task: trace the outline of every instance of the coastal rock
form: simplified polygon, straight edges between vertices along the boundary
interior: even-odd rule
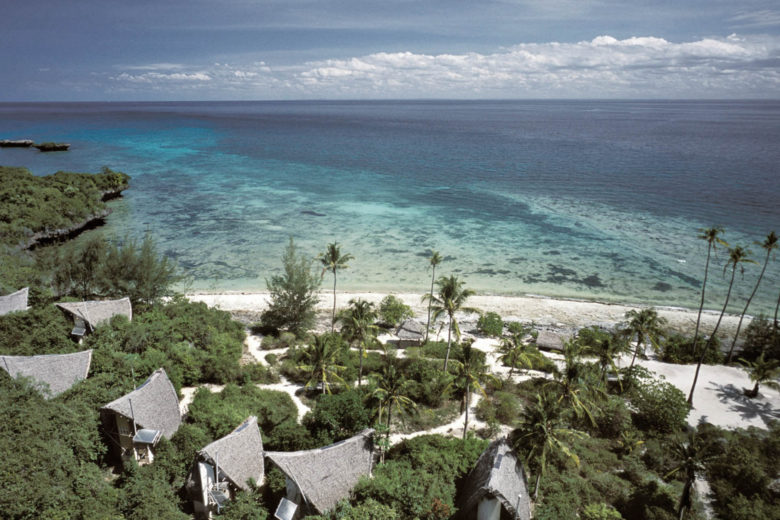
[[[46,152],[67,151],[71,145],[68,143],[62,143],[47,142],[39,144],[33,146],[42,152]]]
[[[18,140],[11,140],[5,139],[0,141],[0,147],[30,147],[34,145],[34,141],[28,139]]]

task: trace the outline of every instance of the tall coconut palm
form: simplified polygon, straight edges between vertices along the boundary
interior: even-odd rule
[[[628,321],[626,325],[623,329],[623,333],[630,339],[636,338],[636,344],[631,363],[629,367],[629,371],[633,368],[637,355],[644,352],[647,342],[657,346],[659,336],[663,335],[667,320],[658,316],[657,310],[650,308],[628,311],[624,316]]]
[[[714,328],[707,342],[703,348],[696,369],[692,386],[689,394],[688,401],[689,406],[693,407],[693,395],[697,381],[701,365],[709,348],[713,342],[727,308],[733,286],[736,273],[738,267],[743,269],[742,263],[757,263],[749,258],[750,251],[740,246],[736,246],[729,249],[729,259],[727,263],[724,267],[724,274],[729,265],[733,266],[729,285],[725,301],[722,310]]]
[[[537,394],[536,402],[528,406],[523,410],[519,426],[511,435],[513,447],[520,457],[524,459],[529,468],[537,475],[531,500],[537,501],[540,482],[546,469],[549,458],[554,455],[562,454],[575,462],[579,467],[579,458],[564,442],[564,438],[573,436],[582,437],[582,433],[575,430],[568,429],[563,426],[562,411],[557,399],[548,394]]]
[[[773,230],[767,236],[763,243],[755,242],[767,251],[762,269],[755,286],[741,314],[737,329],[731,345],[729,351],[726,361],[727,364],[731,362],[733,353],[740,331],[744,317],[758,289],[766,270],[772,251],[778,248],[778,237]]]
[[[341,332],[350,343],[357,343],[359,347],[359,358],[360,356],[358,379],[358,387],[362,384],[363,361],[366,347],[375,340],[378,327],[374,324],[377,318],[377,313],[374,307],[373,303],[360,299],[351,299],[349,302],[349,307],[340,313],[339,321],[343,322]]]
[[[446,313],[449,319],[448,330],[447,348],[443,371],[447,371],[451,345],[451,337],[454,329],[457,338],[455,339],[460,340],[460,330],[455,315],[457,311],[470,312],[479,312],[474,308],[464,306],[467,299],[476,293],[472,290],[463,287],[464,283],[458,279],[454,274],[448,277],[441,277],[435,282],[439,289],[438,295],[429,294],[424,297],[432,301],[433,320],[436,320],[442,315]]]
[[[297,368],[307,373],[308,377],[306,388],[310,388],[321,385],[322,393],[331,393],[331,387],[334,382],[343,385],[347,385],[339,373],[346,368],[338,363],[338,359],[344,346],[342,338],[335,334],[326,334],[315,336],[313,343],[304,351],[303,362]]]
[[[700,323],[705,299],[705,293],[708,276],[709,265],[712,251],[716,249],[719,245],[727,248],[729,244],[719,237],[725,232],[722,228],[714,228],[701,229],[698,238],[708,242],[707,257],[705,265],[704,281],[702,285],[700,305],[697,317],[692,350],[694,357],[697,353],[697,345],[699,334]]]
[[[564,346],[564,370],[554,373],[554,379],[544,386],[551,389],[557,394],[559,402],[567,409],[571,410],[577,418],[582,420],[586,418],[595,426],[595,421],[592,411],[596,406],[596,400],[604,395],[605,391],[600,379],[596,378],[590,367],[581,362],[580,358],[584,352],[584,348],[575,341],[569,341]]]
[[[541,361],[543,356],[538,350],[524,343],[520,334],[512,334],[511,336],[502,338],[499,349],[500,355],[499,360],[503,363],[510,366],[510,371],[509,376],[512,377],[514,370],[519,367],[530,369],[534,366],[534,361]]]
[[[747,372],[751,381],[755,382],[754,388],[749,391],[745,391],[745,395],[750,398],[754,398],[758,396],[759,388],[759,384],[762,383],[775,389],[780,389],[780,385],[773,380],[780,374],[780,361],[771,359],[766,361],[764,352],[753,362],[751,362],[741,358],[740,361]]]
[[[479,350],[474,348],[471,341],[464,341],[462,348],[462,354],[461,359],[457,361],[458,371],[455,382],[458,388],[464,393],[462,402],[465,412],[463,439],[465,439],[468,431],[470,399],[472,390],[476,390],[480,392],[484,398],[488,398],[482,386],[487,379],[495,379],[489,372],[484,353]]]
[[[627,351],[626,339],[616,334],[611,334],[607,336],[599,339],[586,347],[585,354],[595,356],[598,360],[602,380],[606,385],[607,379],[607,373],[610,369],[615,376],[619,378],[619,370],[615,362],[615,358]],[[618,378],[618,382],[622,390],[622,384]]]
[[[323,268],[320,278],[324,277],[325,272],[329,271],[333,273],[334,278],[333,289],[333,305],[331,331],[333,333],[335,325],[337,271],[348,268],[348,262],[353,259],[353,255],[346,253],[342,254],[338,242],[328,244],[325,253],[320,254],[319,258]]]
[[[377,380],[377,386],[374,392],[374,397],[379,401],[379,421],[381,424],[382,416],[382,410],[387,410],[387,426],[386,441],[389,443],[393,409],[395,409],[402,418],[405,412],[416,409],[416,404],[406,395],[408,382],[394,364],[390,364],[383,369]]]
[[[431,306],[434,286],[436,265],[437,267],[442,261],[442,257],[438,251],[432,251],[429,260],[429,264],[432,269],[431,288],[429,293],[431,297],[428,301],[428,310],[426,330],[425,341],[428,341],[430,328],[431,314]]]
[[[678,520],[683,520],[685,513],[689,511],[693,504],[693,494],[695,481],[697,472],[704,471],[706,461],[712,458],[714,453],[711,449],[693,430],[685,440],[676,443],[672,445],[672,452],[677,457],[680,462],[674,469],[665,476],[668,477],[678,472],[683,472],[684,487],[678,505]]]

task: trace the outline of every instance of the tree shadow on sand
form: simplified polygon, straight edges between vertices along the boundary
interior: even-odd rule
[[[710,383],[716,392],[721,403],[729,404],[729,411],[739,412],[742,419],[748,420],[758,417],[768,426],[771,421],[780,419],[780,408],[773,407],[773,404],[763,399],[756,398],[751,399],[744,395],[743,389],[735,387],[733,384],[723,385],[710,381]]]

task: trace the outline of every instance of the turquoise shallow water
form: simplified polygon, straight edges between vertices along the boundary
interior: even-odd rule
[[[0,137],[71,142],[71,152],[45,155],[29,150],[0,150],[0,164],[26,166],[41,175],[59,170],[98,171],[104,164],[133,175],[132,186],[100,232],[115,237],[153,235],[165,253],[178,261],[197,290],[264,290],[265,278],[277,270],[289,235],[312,257],[334,240],[356,258],[338,280],[340,289],[424,292],[429,282],[426,255],[434,248],[446,258],[438,273],[456,273],[480,293],[531,294],[697,307],[706,245],[695,238],[698,227],[725,226],[730,243],[749,244],[780,228],[778,173],[780,124],[780,102],[557,102],[372,102],[88,104],[56,105],[0,104]],[[780,287],[780,264],[771,264],[752,311],[772,312]],[[707,308],[719,308],[725,293],[721,254],[717,259]],[[735,310],[749,293],[760,269],[751,265],[738,281]],[[754,256],[763,262],[763,251],[753,245]]]

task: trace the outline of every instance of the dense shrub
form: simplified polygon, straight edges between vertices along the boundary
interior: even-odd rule
[[[414,316],[412,309],[401,300],[393,295],[388,295],[380,302],[379,311],[379,316],[382,323],[383,324],[388,327],[393,327],[398,325],[403,321]]]
[[[701,350],[707,342],[706,338],[700,335],[697,345],[698,355],[694,355],[693,350],[693,337],[675,334],[666,338],[660,346],[659,356],[661,361],[669,363],[685,364],[690,363],[698,363],[701,356]],[[710,347],[705,354],[703,361],[706,364],[716,364],[722,362],[723,356],[720,352],[720,340],[716,337]]]
[[[493,337],[501,336],[503,332],[503,321],[500,315],[494,312],[488,312],[479,316],[477,327],[480,333],[486,336]]]
[[[497,391],[493,395],[483,399],[477,404],[476,411],[477,418],[486,422],[496,421],[502,424],[512,425],[517,421],[520,410],[520,404],[518,399],[513,393],[502,391]]]
[[[686,396],[672,384],[665,381],[649,378],[651,379],[640,379],[632,384],[630,395],[631,404],[636,408],[637,412],[634,418],[638,427],[645,430],[649,430],[661,433],[670,433],[679,431],[686,426],[686,419],[689,412]]]
[[[364,406],[363,397],[358,391],[350,389],[336,394],[324,394],[319,396],[313,410],[304,416],[303,423],[315,438],[321,439],[323,444],[327,444],[348,438],[370,426],[371,418],[368,409]]]
[[[741,357],[749,361],[754,361],[764,352],[766,360],[780,360],[780,331],[774,325],[773,320],[769,320],[765,316],[761,316],[752,320],[745,330],[743,350],[739,357]]]

